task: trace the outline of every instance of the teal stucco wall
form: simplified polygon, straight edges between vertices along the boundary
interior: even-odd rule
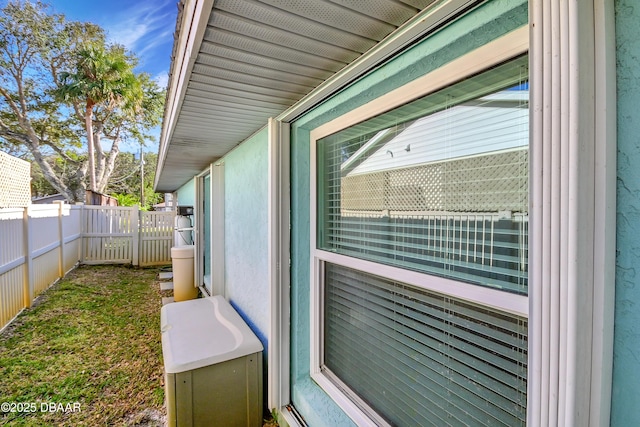
[[[245,141],[224,157],[225,205],[225,288],[226,296],[256,333],[266,348],[269,323],[268,240],[268,132],[265,128]]]
[[[612,392],[611,426],[623,426],[640,425],[640,167],[640,117],[638,110],[640,100],[640,4],[636,0],[617,0],[615,4],[616,16],[617,72],[617,112],[618,118],[617,129],[618,135],[617,144],[617,241],[614,358]]]
[[[293,403],[310,426],[348,426],[353,424],[345,414],[310,378],[310,321],[309,317],[310,299],[310,202],[309,198],[310,150],[310,131],[315,128],[425,74],[498,37],[527,24],[528,18],[528,6],[525,0],[495,0],[484,5],[461,19],[439,31],[386,64],[367,75],[296,121],[292,126],[291,159],[291,219],[292,223],[291,244],[292,263],[291,268],[291,321],[293,325],[291,339],[291,370]]]
[[[178,204],[182,206],[195,206],[196,195],[195,192],[195,178],[193,178],[186,183],[176,191],[177,195]]]

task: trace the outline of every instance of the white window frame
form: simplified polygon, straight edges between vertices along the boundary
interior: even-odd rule
[[[471,52],[430,73],[407,84],[311,131],[310,171],[311,277],[311,376],[335,401],[356,424],[364,426],[386,425],[385,421],[376,415],[373,410],[363,410],[363,403],[356,404],[351,396],[347,396],[321,368],[323,364],[323,313],[322,309],[323,281],[323,265],[327,262],[344,266],[425,289],[528,318],[529,310],[528,297],[444,278],[359,259],[318,249],[316,237],[317,223],[317,173],[316,144],[318,140],[374,116],[446,87],[453,83],[528,52],[529,46],[529,28],[522,27]]]
[[[226,297],[225,278],[225,192],[224,169],[224,161],[213,162],[211,166],[211,213],[212,217],[211,222],[211,282],[211,286],[213,295],[222,295]]]
[[[204,265],[202,260],[204,255],[204,211],[204,184],[206,176],[210,176],[210,185],[212,182],[212,165],[210,165],[195,177],[195,200],[196,206],[194,206],[194,228],[193,235],[195,248],[194,249],[194,269],[195,273],[194,278],[195,282],[195,286],[200,288],[206,295],[209,294],[209,289],[204,281]],[[209,215],[211,215],[211,206],[209,206]],[[209,189],[211,192],[211,184]]]
[[[527,426],[567,425],[604,426],[609,424],[611,402],[615,277],[616,196],[616,97],[615,22],[612,2],[596,0],[579,4],[549,0],[530,0],[530,126],[530,182],[529,288],[528,303],[529,342]],[[311,154],[311,297],[311,375],[359,425],[373,425],[374,421],[364,413],[318,371],[321,351],[321,295],[320,282],[322,253],[316,249],[315,140],[373,116],[375,101],[313,131]],[[460,68],[445,66],[422,79],[435,90],[460,77],[488,67],[496,41],[475,52],[486,52],[471,60],[474,51],[457,61]],[[419,83],[414,91],[394,90],[397,101],[390,95],[385,109],[407,102],[423,91]]]
[[[616,198],[616,99],[615,22],[613,1],[597,0],[578,3],[553,0],[531,0],[529,13],[531,32],[530,74],[531,176],[531,198],[529,254],[530,301],[528,398],[527,409],[529,426],[604,426],[609,425],[612,373],[615,272]]]
[[[270,307],[269,346],[267,356],[269,366],[267,382],[267,408],[278,409],[283,413],[287,413],[285,406],[290,403],[290,338],[289,334],[290,326],[290,184],[289,180],[290,162],[290,124],[270,117],[268,121],[268,210],[268,260]]]
[[[225,239],[224,196],[224,161],[220,160],[211,164],[195,177],[196,206],[194,220],[194,242],[195,246],[194,267],[196,284],[205,295],[225,295],[225,261],[224,257]],[[210,283],[206,284],[204,280],[204,266],[202,261],[204,250],[203,244],[204,240],[203,212],[204,196],[204,180],[208,175],[210,179],[210,204],[209,208],[210,222],[210,235],[211,272]]]

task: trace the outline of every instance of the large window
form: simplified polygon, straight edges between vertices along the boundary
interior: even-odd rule
[[[498,64],[366,120],[315,138],[315,212],[314,279],[317,296],[314,377],[335,399],[352,406],[376,423],[402,426],[429,425],[522,425],[526,424],[527,356],[527,314],[521,310],[528,292],[529,155],[528,57],[524,55]]]

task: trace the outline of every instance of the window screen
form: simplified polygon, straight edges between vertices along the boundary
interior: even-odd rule
[[[415,288],[341,266],[325,263],[325,290],[324,365],[326,370],[391,424],[398,426],[524,426],[526,421],[527,327],[526,319]]]
[[[318,248],[324,250],[519,294],[527,294],[528,223],[528,58],[523,56],[400,107],[317,141]]]

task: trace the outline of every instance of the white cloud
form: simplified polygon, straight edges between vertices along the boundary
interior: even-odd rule
[[[138,50],[138,55],[143,56],[149,52],[154,50],[157,46],[168,41],[172,41],[173,40],[172,36],[174,32],[173,30],[168,30],[164,29],[161,31],[156,29],[152,39],[153,40],[145,41],[144,47]]]
[[[150,30],[149,26],[145,24],[138,24],[136,25],[119,25],[115,27],[111,27],[109,30],[109,41],[112,42],[123,45],[128,49],[132,51],[136,51],[137,43],[144,37],[145,37]]]
[[[137,55],[144,64],[146,55],[154,53],[154,48],[163,43],[170,42],[175,26],[175,16],[167,5],[173,5],[172,0],[166,0],[161,2],[151,1],[143,1],[131,2],[132,6],[115,15],[111,24],[105,24],[109,41],[123,45],[129,50]]]

